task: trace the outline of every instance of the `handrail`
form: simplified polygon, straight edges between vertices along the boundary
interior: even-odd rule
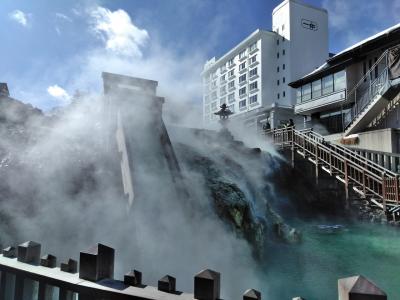
[[[388,90],[390,86],[388,78],[388,67],[385,68],[374,81],[370,82],[369,88],[365,90],[358,99],[360,100],[355,99],[355,105],[346,113],[345,118],[345,128],[347,128],[364,110],[375,98],[379,94],[381,94]],[[347,118],[348,115],[351,118]]]
[[[339,149],[342,151],[363,161],[363,164],[367,163],[368,165],[373,166],[379,171],[387,173],[387,175],[392,175],[390,176],[395,177],[397,174],[385,168],[371,160],[369,160],[363,156],[357,153],[353,150],[343,146],[332,143],[329,143],[330,146],[334,148]],[[310,133],[317,136],[324,141],[326,141],[324,137],[318,133],[312,130],[312,128],[311,127],[310,132]]]
[[[331,175],[335,174],[339,174],[338,179],[346,184],[346,191],[350,182],[361,187],[362,191],[358,190],[364,197],[374,197],[381,200],[383,204],[383,208],[386,212],[386,203],[392,203],[389,205],[400,205],[399,195],[400,187],[399,175],[385,168],[349,149],[348,148],[325,141],[324,137],[314,132],[311,128],[300,130],[296,130],[293,126],[281,129],[276,129],[265,131],[265,135],[272,136],[274,144],[284,147],[290,147],[294,153],[296,148],[302,156],[310,156],[317,169],[320,164],[325,165],[329,170],[325,168]]]

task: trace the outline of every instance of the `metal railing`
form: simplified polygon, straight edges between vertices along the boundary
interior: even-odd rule
[[[390,82],[388,78],[388,72],[387,59],[390,48],[383,53],[354,87],[348,94],[343,104],[350,103],[355,103],[352,107],[344,116],[344,127],[345,129],[351,125],[359,115],[363,113],[366,108],[376,99],[376,96],[384,94],[390,87]]]
[[[312,129],[297,130],[292,127],[281,129],[275,129],[264,132],[272,141],[276,145],[296,151],[303,156],[308,158],[315,164],[317,168],[321,167],[346,185],[346,193],[348,193],[348,186],[353,185],[358,193],[364,198],[372,198],[382,204],[382,208],[386,211],[388,205],[400,205],[399,194],[400,183],[398,174],[397,174],[362,156],[347,148],[325,141],[322,136],[312,131]]]

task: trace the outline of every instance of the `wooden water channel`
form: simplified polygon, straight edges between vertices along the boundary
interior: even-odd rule
[[[273,143],[282,149],[290,149],[292,153],[292,167],[295,163],[295,153],[297,153],[315,165],[315,171],[317,184],[320,170],[322,170],[328,173],[344,184],[346,193],[346,200],[349,200],[349,189],[351,188],[358,194],[360,198],[368,200],[385,211],[388,215],[394,219],[399,218],[400,214],[400,198],[399,194],[400,188],[399,174],[395,173],[364,157],[352,150],[345,147],[328,142],[324,140],[323,136],[316,133],[311,129],[297,130],[293,127],[279,129],[273,129],[265,132],[265,135],[270,138]]]

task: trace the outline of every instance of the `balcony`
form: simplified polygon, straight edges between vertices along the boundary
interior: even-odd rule
[[[246,72],[247,70],[247,68],[244,68],[238,71],[240,72],[238,73],[242,74]]]
[[[256,48],[255,48],[251,50],[249,50],[249,56],[257,52],[259,49],[257,46]]]
[[[242,99],[246,97],[247,95],[247,93],[242,93],[244,94],[239,94],[239,98]]]
[[[328,95],[324,95],[316,99],[311,99],[307,101],[295,104],[295,114],[305,113],[310,114],[319,111],[321,107],[324,107],[324,111],[326,109],[337,107],[340,106],[341,102],[346,99],[346,88],[329,94]]]

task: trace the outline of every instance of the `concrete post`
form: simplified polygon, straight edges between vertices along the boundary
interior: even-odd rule
[[[158,290],[163,291],[169,293],[174,293],[176,290],[176,278],[173,277],[169,275],[167,275],[163,277],[158,281]]]
[[[202,271],[195,275],[194,280],[194,298],[200,300],[215,300],[220,298],[220,273],[209,269],[208,269]]]
[[[60,270],[64,272],[73,273],[77,273],[77,261],[72,259],[69,259],[67,263],[61,263],[60,266]]]
[[[113,279],[114,275],[114,263],[115,251],[113,248],[100,244],[99,244],[86,251],[80,253],[80,259],[79,278],[95,282],[106,278]]]
[[[243,300],[261,300],[261,293],[259,291],[252,289],[247,289],[243,295]]]
[[[133,270],[128,273],[124,275],[124,283],[125,285],[136,286],[140,286],[142,283],[142,273],[136,270]]]
[[[40,261],[40,265],[46,267],[50,268],[54,268],[56,267],[57,259],[56,257],[50,254],[45,254],[47,255],[42,256]]]
[[[361,299],[376,300],[387,300],[387,294],[383,291],[371,281],[362,276],[354,276],[352,277],[344,278],[338,280],[338,290],[339,300],[357,300]]]
[[[31,264],[38,265],[40,260],[41,245],[38,243],[32,241],[28,241],[18,246],[18,251],[17,260],[21,262]]]
[[[17,261],[29,264],[38,265],[40,260],[41,245],[38,243],[32,241],[28,241],[18,246]],[[35,287],[37,282],[19,275],[17,274],[15,284],[15,294],[14,299],[29,300],[36,298],[34,294],[36,291]]]

